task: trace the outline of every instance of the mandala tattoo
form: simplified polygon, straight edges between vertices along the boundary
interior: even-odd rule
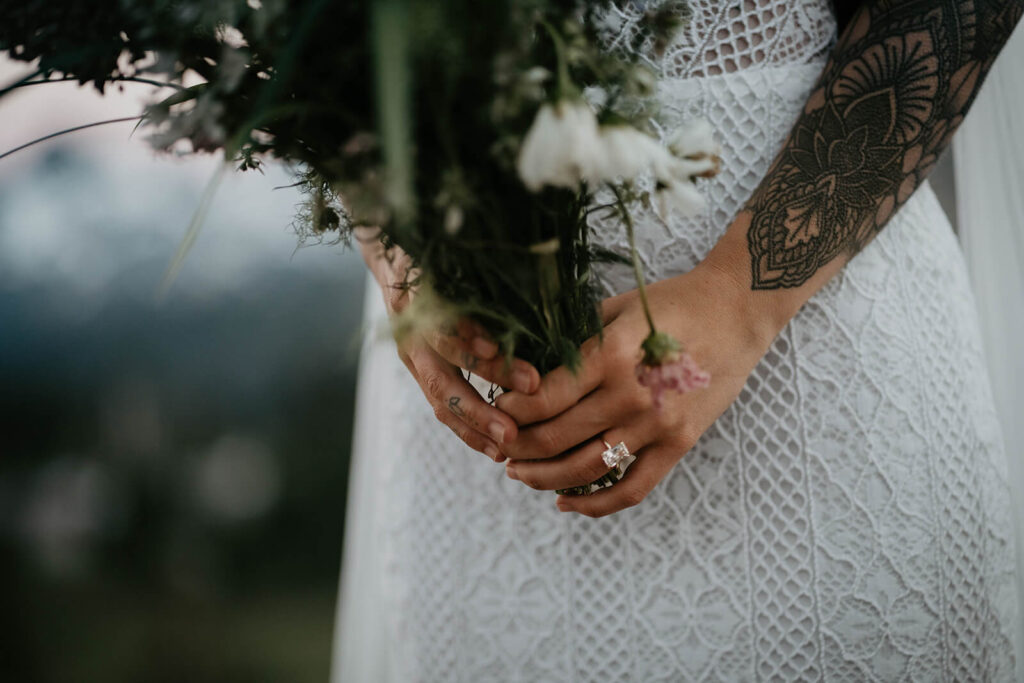
[[[927,176],[959,126],[989,68],[1024,11],[1024,0],[876,0],[864,4],[848,24],[784,147],[747,206],[752,218],[747,235],[751,258],[753,290],[796,287],[807,281],[818,269],[843,253],[851,258],[875,236]]]

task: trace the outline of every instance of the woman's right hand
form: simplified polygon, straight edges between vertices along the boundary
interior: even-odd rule
[[[497,385],[528,394],[535,392],[541,383],[539,373],[532,365],[518,358],[509,364],[498,353],[498,346],[488,338],[482,326],[463,318],[453,329],[411,333],[398,342],[398,353],[434,409],[435,416],[469,446],[498,462],[506,460],[498,447],[515,439],[519,429],[512,418],[483,399],[462,374],[463,369]],[[385,251],[374,230],[356,229],[356,237],[363,257],[381,288],[389,317],[404,310],[415,295],[415,290],[404,286],[412,261],[397,245]]]

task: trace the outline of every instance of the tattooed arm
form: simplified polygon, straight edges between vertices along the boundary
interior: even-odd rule
[[[965,115],[986,74],[1024,10],[1023,0],[872,0],[861,5],[841,35],[824,70],[786,143],[758,188],[708,259],[729,273],[741,273],[749,290],[779,290],[752,297],[760,310],[767,304],[777,315],[774,322],[780,329],[808,298],[871,240],[928,175]]]
[[[583,344],[583,365],[576,374],[562,367],[546,375],[531,397],[512,392],[499,397],[497,405],[522,427],[516,437],[503,446],[508,476],[536,489],[559,490],[586,485],[609,471],[601,455],[609,443],[623,442],[640,455],[620,483],[587,496],[563,495],[557,501],[560,509],[590,516],[606,515],[639,503],[740,394],[749,375],[798,308],[877,234],[923,180],[966,112],[984,76],[1022,12],[1024,0],[872,0],[859,8],[845,29],[789,138],[759,187],[710,254],[691,271],[651,284],[647,290],[648,306],[662,330],[677,337],[713,379],[709,387],[696,393],[668,394],[660,411],[652,410],[650,393],[635,380],[636,350],[647,332],[646,315],[635,290],[603,302],[604,334]]]

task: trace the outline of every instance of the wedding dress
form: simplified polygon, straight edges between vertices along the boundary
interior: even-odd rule
[[[334,676],[339,681],[896,681],[1012,680],[1018,611],[1013,524],[1002,440],[984,364],[975,305],[958,239],[926,182],[873,241],[805,304],[774,342],[737,399],[641,505],[599,520],[558,512],[553,496],[505,478],[504,468],[463,446],[435,417],[385,334],[368,334],[362,361]],[[723,147],[723,172],[702,186],[710,205],[704,216],[664,224],[648,214],[637,220],[638,248],[650,282],[686,272],[704,257],[758,184],[791,128],[836,38],[835,19],[827,0],[691,0],[692,22],[658,62],[663,121],[671,125],[702,115],[714,124]],[[616,3],[606,25],[610,45],[631,35],[643,3]],[[629,271],[610,266],[603,274],[610,294],[633,288]],[[605,246],[626,250],[619,227],[594,223]],[[384,319],[379,293],[371,283],[367,296],[368,321]]]

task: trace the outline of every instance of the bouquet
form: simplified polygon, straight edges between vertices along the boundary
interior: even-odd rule
[[[301,239],[331,235],[347,240],[357,228],[372,228],[385,245],[399,245],[414,261],[416,275],[403,284],[419,292],[397,329],[466,316],[484,327],[508,358],[520,357],[543,373],[560,365],[578,367],[580,343],[599,332],[597,263],[615,261],[633,264],[645,311],[644,281],[636,253],[611,253],[590,243],[588,214],[613,211],[632,242],[631,208],[646,203],[662,214],[699,211],[703,202],[694,180],[716,174],[720,156],[707,122],[697,122],[658,141],[653,133],[655,72],[632,56],[641,51],[611,44],[607,22],[612,3],[595,0],[375,0],[364,2],[313,0],[107,0],[96,5],[58,5],[42,0],[3,1],[0,49],[37,67],[31,76],[0,91],[48,81],[73,79],[101,90],[127,80],[173,88],[173,94],[146,107],[139,120],[157,149],[186,154],[218,153],[241,170],[259,169],[268,157],[291,164],[304,197],[296,223]],[[672,337],[658,332],[648,313],[649,330],[637,368],[638,381],[651,388],[656,407],[664,390],[689,391],[710,381]],[[635,37],[655,52],[667,45],[687,14],[684,2],[647,2],[644,30]],[[612,200],[595,202],[599,189]]]

